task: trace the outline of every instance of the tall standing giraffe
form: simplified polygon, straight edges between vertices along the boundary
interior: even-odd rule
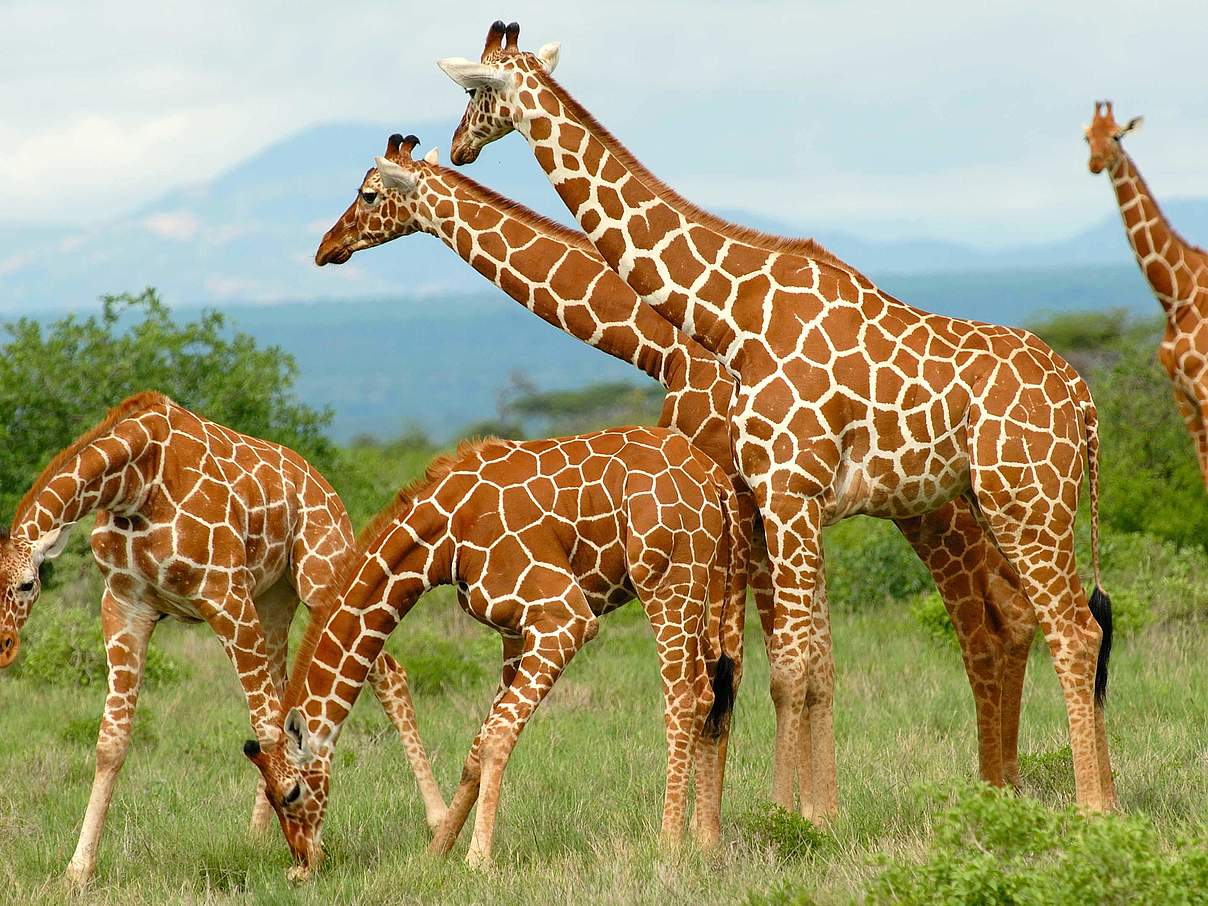
[[[730,475],[741,500],[744,527],[750,530],[755,508],[733,458],[729,414],[735,384],[718,359],[639,300],[626,283],[606,265],[584,235],[544,217],[437,163],[435,148],[420,162],[411,158],[419,139],[395,134],[388,140],[385,155],[363,178],[355,200],[323,238],[315,257],[318,265],[346,263],[354,253],[406,236],[424,232],[440,239],[492,283],[549,324],[622,361],[630,363],[668,389],[659,425],[677,428]],[[896,523],[932,573],[957,631],[976,706],[981,777],[994,785],[1019,782],[1017,747],[1020,698],[1029,647],[1037,621],[1012,569],[987,537],[963,500],[956,500],[933,512]],[[773,695],[781,698],[790,664],[771,645],[785,634],[777,632],[765,546],[758,532],[752,548],[752,584],[771,666]],[[793,806],[791,786],[778,802],[786,808]]]
[[[319,865],[333,745],[386,639],[425,591],[451,583],[464,610],[503,636],[503,673],[492,706],[472,744],[446,818],[429,849],[442,856],[452,848],[474,804],[478,805],[467,861],[475,866],[489,861],[502,772],[524,726],[579,649],[597,635],[598,618],[638,597],[654,630],[663,686],[668,759],[662,830],[664,842],[676,842],[683,832],[687,786],[693,759],[697,766],[695,834],[704,846],[717,843],[719,792],[717,745],[733,696],[730,680],[741,656],[741,625],[726,614],[746,551],[732,488],[724,472],[676,430],[633,427],[538,441],[480,440],[436,461],[367,527],[325,627],[313,622],[291,673],[283,744],[267,750],[251,739],[243,750],[259,768],[296,862],[293,877],[306,877]]]
[[[285,686],[288,630],[300,600],[314,603],[353,550],[352,526],[339,498],[324,478],[299,455],[277,444],[250,437],[204,419],[155,392],[143,392],[123,401],[49,463],[19,504],[9,532],[0,539],[0,636],[4,641],[6,667],[16,658],[19,634],[40,592],[39,568],[62,551],[73,525],[92,512],[97,513],[90,543],[105,584],[100,610],[108,667],[108,690],[98,736],[94,782],[78,845],[66,872],[72,881],[84,884],[94,873],[100,839],[117,776],[125,760],[150,637],[158,621],[169,616],[188,622],[205,621],[215,632],[238,673],[257,738],[270,745],[280,731],[280,694]],[[417,731],[404,671],[384,652],[369,676],[376,694],[401,736],[433,827],[442,819],[445,807]],[[260,785],[252,828],[264,829],[271,814]]]
[[[1121,138],[1141,125],[1142,117],[1134,117],[1122,126],[1115,121],[1111,101],[1096,102],[1091,123],[1084,128],[1090,154],[1088,165],[1092,174],[1107,172],[1117,199],[1127,237],[1140,267],[1165,315],[1164,334],[1158,348],[1158,358],[1172,382],[1175,400],[1194,443],[1203,478],[1208,487],[1208,252],[1186,241],[1168,223],[1130,156],[1122,148]]]
[[[547,44],[535,54],[519,51],[517,24],[495,24],[479,62],[448,58],[439,64],[471,97],[450,149],[453,163],[471,163],[484,145],[516,129],[528,141],[540,166],[601,255],[646,302],[720,358],[739,386],[732,414],[738,466],[757,499],[767,538],[777,610],[787,612],[788,644],[808,653],[813,666],[791,689],[792,739],[800,739],[799,771],[816,817],[836,813],[832,664],[820,536],[822,525],[855,512],[895,519],[919,516],[965,495],[1019,578],[1046,635],[1065,697],[1079,804],[1096,811],[1114,804],[1103,710],[1110,622],[1108,601],[1097,586],[1089,604],[1074,564],[1073,527],[1084,469],[1089,466],[1093,532],[1097,543],[1097,415],[1087,387],[1069,365],[1035,337],[1023,331],[924,313],[889,296],[811,241],[773,240],[708,214],[661,183],[552,78],[560,47]]]

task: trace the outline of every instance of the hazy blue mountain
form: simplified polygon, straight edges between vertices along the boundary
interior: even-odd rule
[[[599,381],[645,379],[631,367],[589,348],[545,324],[506,297],[488,288],[467,294],[369,300],[297,303],[286,306],[236,306],[226,309],[234,325],[266,343],[277,343],[296,356],[300,368],[299,395],[313,405],[330,405],[335,412],[334,433],[342,440],[363,432],[387,438],[414,424],[441,439],[449,438],[470,423],[495,417],[499,393],[517,371],[542,389],[572,388]],[[1046,313],[1122,307],[1144,315],[1158,310],[1134,266],[924,275],[899,275],[884,282],[885,289],[931,311],[1023,326]]]
[[[306,129],[270,146],[208,182],[169,192],[153,203],[91,230],[70,230],[0,221],[0,313],[88,307],[102,294],[157,285],[168,299],[182,305],[474,292],[482,290],[481,279],[434,239],[421,236],[358,255],[345,267],[315,268],[312,258],[319,239],[352,199],[359,181],[391,131],[414,132],[424,140],[421,151],[435,145],[447,148],[453,121],[386,124],[332,124]],[[889,275],[1119,263],[1129,262],[1123,233],[1105,190],[1103,219],[1085,231],[1059,243],[985,251],[926,238],[902,242],[874,242],[807,223],[780,222],[739,210],[723,212],[737,221],[781,233],[816,236],[840,256],[880,281]],[[515,139],[496,143],[468,172],[496,189],[565,222],[567,215],[522,141]],[[1186,236],[1208,242],[1208,200],[1173,200],[1167,205],[1171,218]]]

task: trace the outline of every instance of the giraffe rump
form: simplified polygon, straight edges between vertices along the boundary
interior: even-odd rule
[[[158,391],[147,390],[134,394],[112,408],[101,421],[84,432],[54,457],[43,470],[20,501],[15,511],[10,531],[14,530],[49,480],[59,472],[65,462],[125,418],[158,405],[170,404],[171,400]]]

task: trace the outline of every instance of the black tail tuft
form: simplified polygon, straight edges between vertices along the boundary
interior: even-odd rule
[[[711,739],[719,739],[726,718],[732,710],[734,702],[734,661],[728,655],[722,654],[717,663],[713,683],[714,701],[705,722],[705,734]]]
[[[1111,602],[1107,594],[1096,585],[1089,601],[1089,609],[1102,630],[1102,636],[1095,679],[1095,701],[1101,707],[1106,700],[1108,680],[1108,666],[1111,652],[1113,632],[1113,624]]]

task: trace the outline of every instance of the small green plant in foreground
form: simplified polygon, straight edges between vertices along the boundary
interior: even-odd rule
[[[1204,839],[1183,839],[1164,847],[1153,822],[1142,816],[1108,815],[1085,817],[1072,808],[1054,811],[1036,800],[982,787],[965,793],[935,819],[934,831],[921,861],[902,858],[886,862],[867,890],[869,903],[934,904],[1035,904],[1081,906],[1088,903],[1185,904],[1208,903],[1208,847]]]

